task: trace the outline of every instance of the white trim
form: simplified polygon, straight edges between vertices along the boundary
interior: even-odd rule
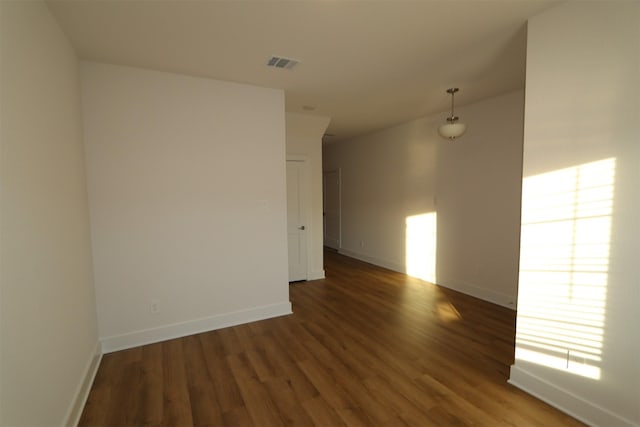
[[[322,196],[323,218],[322,217],[323,225],[323,230],[322,237],[323,245],[336,250],[341,250],[342,246],[342,177],[341,168],[332,169],[322,170]],[[329,245],[325,238],[325,220],[324,213],[325,197],[326,193],[325,188],[325,174],[337,172],[338,176],[338,228],[339,226],[338,235],[338,239],[336,247]]]
[[[299,162],[303,164],[303,186],[304,186],[302,194],[303,214],[303,218],[306,229],[306,276],[305,280],[314,280],[312,277],[311,267],[313,263],[313,242],[312,240],[314,228],[311,213],[311,176],[310,169],[311,165],[307,155],[290,154],[286,154],[286,161]]]
[[[317,280],[324,279],[325,277],[325,270],[321,270],[317,271],[312,271],[309,273],[308,280]]]
[[[74,398],[69,407],[65,416],[63,425],[68,426],[77,426],[83,411],[100,364],[102,358],[101,343],[98,341],[91,356],[88,361],[84,371],[83,379],[78,385],[74,394]]]
[[[457,291],[513,310],[516,310],[516,297],[514,297],[486,289],[467,282],[459,281],[446,281],[446,283],[438,279],[437,285]],[[394,271],[407,274],[406,267],[401,264],[368,256],[360,253],[344,249],[340,249],[337,253]]]
[[[596,426],[638,427],[639,425],[568,391],[551,383],[546,380],[535,375],[516,365],[512,365],[510,376],[509,383],[556,408],[589,425]]]
[[[373,257],[356,252],[344,249],[339,249],[337,252],[343,255],[385,268],[398,272],[406,274],[406,268],[400,264],[395,263]]]
[[[251,322],[292,314],[291,302],[287,301],[280,303],[247,309],[189,321],[172,324],[150,329],[142,330],[116,336],[106,337],[101,339],[103,352],[107,353],[181,337]]]
[[[438,279],[438,285],[444,287],[490,302],[516,311],[516,305],[517,299],[515,296],[511,296],[490,290],[465,281],[456,280],[448,281],[450,280],[442,281]]]

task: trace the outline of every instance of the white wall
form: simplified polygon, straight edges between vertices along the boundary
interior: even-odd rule
[[[312,280],[324,278],[323,253],[323,219],[322,214],[323,210],[322,185],[322,137],[331,119],[327,117],[287,112],[286,117],[286,148],[287,156],[291,158],[303,158],[308,162],[310,198],[309,209],[309,220],[307,237],[308,279]]]
[[[78,62],[71,47],[43,2],[0,2],[1,14],[1,107],[0,142],[1,200],[0,245],[1,299],[0,426],[52,426],[75,422],[98,360],[96,355],[98,341],[91,259],[88,210],[83,152],[78,69]]]
[[[499,97],[490,99],[459,109],[460,115],[468,125],[467,133],[460,141],[453,143],[438,141],[437,178],[438,229],[438,283],[515,309],[517,286],[522,158],[523,107],[524,103],[522,90]]]
[[[106,351],[289,313],[287,270],[284,95],[282,91],[146,70],[87,62],[81,62],[81,73],[96,288],[100,336]],[[151,313],[150,305],[158,302],[159,313]]]
[[[429,119],[422,119],[347,141],[323,146],[323,169],[328,170],[341,169],[341,221],[342,227],[341,252],[399,271],[405,270],[405,218],[410,215],[434,211],[433,198],[435,194],[435,166],[437,149],[436,141],[428,137]]]
[[[437,216],[436,283],[512,308],[516,299],[523,114],[523,91],[517,91],[457,109],[457,113],[468,126],[468,133],[454,143],[439,138],[436,126],[443,123],[446,113],[417,120],[343,143],[330,144],[324,148],[324,169],[342,169],[342,252],[399,271],[406,271],[406,217],[434,212]]]
[[[568,2],[531,19],[528,32],[527,77],[524,152],[524,179],[548,173],[607,159],[614,159],[613,206],[606,204],[596,217],[606,213],[611,222],[604,232],[593,225],[581,230],[577,224],[573,234],[589,239],[599,236],[608,237],[608,247],[594,259],[573,265],[570,278],[575,290],[571,301],[558,308],[567,316],[587,290],[581,282],[591,276],[602,280],[592,282],[592,287],[604,285],[604,294],[587,298],[594,306],[604,301],[604,319],[600,322],[598,310],[591,316],[580,314],[578,322],[592,321],[596,332],[592,345],[601,358],[594,363],[600,374],[591,378],[575,374],[561,367],[554,369],[521,357],[517,350],[515,364],[511,372],[511,382],[594,425],[607,426],[640,425],[640,336],[638,255],[640,251],[640,191],[640,107],[640,4],[636,2]],[[534,294],[557,288],[562,284],[554,281],[557,276],[540,274],[535,281],[528,280],[528,276],[521,276],[517,337],[519,350],[525,343],[527,335],[544,335],[544,329],[525,331],[527,312]],[[578,326],[572,323],[567,340],[577,339]],[[525,237],[523,224],[523,252],[536,249]],[[608,179],[606,173],[591,177],[585,175],[579,179]],[[553,192],[560,184],[556,181],[548,189]],[[531,201],[533,208],[540,207],[540,201]],[[562,267],[564,259],[552,259]],[[532,267],[523,264],[523,274]],[[574,245],[573,254],[579,249],[579,241]]]

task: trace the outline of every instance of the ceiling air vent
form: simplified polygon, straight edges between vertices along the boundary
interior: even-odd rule
[[[300,61],[295,59],[288,58],[275,56],[271,56],[267,62],[267,66],[275,68],[288,69],[293,69],[296,65],[300,63]]]

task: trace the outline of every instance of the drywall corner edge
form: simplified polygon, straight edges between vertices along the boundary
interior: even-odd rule
[[[78,385],[72,401],[67,411],[67,415],[65,416],[63,425],[68,426],[77,426],[78,424],[95,378],[103,355],[101,342],[97,340],[95,348],[88,361],[82,381]]]

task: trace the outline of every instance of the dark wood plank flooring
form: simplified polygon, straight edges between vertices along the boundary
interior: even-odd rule
[[[80,422],[80,426],[126,426],[143,425],[186,426],[466,426],[579,426],[579,422],[506,383],[514,352],[515,315],[513,311],[443,288],[327,251],[325,258],[327,279],[289,285],[294,314],[104,355]]]

